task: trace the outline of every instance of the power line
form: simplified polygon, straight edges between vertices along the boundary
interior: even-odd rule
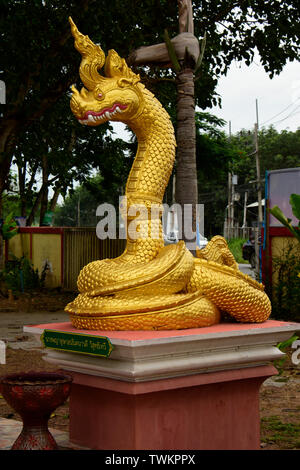
[[[275,118],[284,112],[289,108],[295,104],[300,98],[300,95],[294,102],[290,104],[281,111],[272,117],[262,123],[261,125],[263,125]]]
[[[281,122],[289,118],[290,117],[294,116],[295,115],[300,113],[298,112],[295,113],[296,110],[300,108],[300,105],[294,109],[289,115],[282,119],[278,121],[277,121],[274,123],[272,124],[276,124]]]

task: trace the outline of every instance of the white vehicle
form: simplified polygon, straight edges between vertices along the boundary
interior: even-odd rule
[[[179,241],[178,234],[175,232],[169,232],[168,234],[164,234],[164,241],[165,245],[173,244],[178,242]]]
[[[165,245],[174,244],[178,243],[181,238],[179,238],[179,233],[178,226],[177,215],[172,209],[167,215],[166,224],[164,227],[165,230],[164,235],[164,241]],[[202,249],[206,246],[208,242],[207,238],[203,236],[200,232],[199,227],[199,222],[197,222],[197,230],[196,245],[198,249]]]
[[[208,242],[207,238],[201,235],[199,231],[197,234],[197,246],[200,250],[201,249],[205,248]]]
[[[164,241],[165,245],[173,244],[178,242],[179,240],[178,233],[174,231],[173,232],[169,232],[169,233],[164,235]],[[208,242],[207,238],[201,235],[199,231],[197,231],[197,240],[196,245],[198,249],[202,249],[205,248]]]

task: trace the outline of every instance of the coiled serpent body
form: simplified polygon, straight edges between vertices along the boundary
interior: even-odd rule
[[[144,217],[139,218],[136,225],[139,237],[132,237],[127,232],[127,247],[119,258],[94,261],[83,268],[78,279],[79,294],[75,300],[67,305],[65,310],[69,312],[72,323],[76,328],[106,330],[136,330],[197,328],[212,325],[221,321],[222,312],[226,312],[240,322],[264,322],[271,314],[271,305],[262,285],[240,272],[224,238],[220,236],[214,237],[203,250],[198,250],[195,258],[182,242],[164,247],[161,219],[160,206],[174,163],[176,142],[170,118],[159,102],[140,82],[139,78],[115,52],[110,50],[106,59],[102,49],[80,33],[70,19],[76,47],[81,54],[80,77],[86,87],[78,92],[74,86],[70,109],[81,123],[90,126],[96,126],[108,120],[125,122],[135,133],[138,140],[138,150],[127,181],[126,190],[127,207],[124,209],[129,222],[136,221],[136,214],[140,206],[145,208]],[[100,75],[97,70],[105,64],[105,76]]]

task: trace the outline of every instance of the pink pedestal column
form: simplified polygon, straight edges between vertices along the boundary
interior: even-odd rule
[[[171,331],[120,332],[77,330],[70,323],[48,324],[23,327],[25,332],[34,334],[39,338],[45,329],[77,334],[107,336],[114,348],[109,358],[91,356],[67,351],[61,351],[50,348],[46,350],[45,360],[74,375],[70,398],[70,442],[90,449],[129,450],[250,450],[260,448],[259,388],[265,379],[277,373],[271,362],[284,356],[275,345],[289,338],[300,329],[300,324],[274,321],[270,320],[262,324],[221,324],[206,328]]]
[[[70,402],[70,441],[76,444],[94,449],[144,450],[151,449],[173,449],[228,450],[232,449],[249,450],[260,449],[259,387],[267,377],[276,374],[276,369],[271,366],[262,366],[253,368],[222,372],[218,372],[138,384],[117,383],[113,380],[73,373],[74,380]]]

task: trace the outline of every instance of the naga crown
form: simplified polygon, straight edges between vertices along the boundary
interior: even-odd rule
[[[105,58],[105,54],[101,47],[93,43],[88,36],[81,33],[79,31],[71,17],[68,18],[71,25],[71,31],[75,41],[75,48],[79,51],[82,56],[79,72],[81,80],[88,90],[92,91],[100,83],[109,78],[119,78],[118,82],[120,86],[124,86],[126,84],[134,85],[140,81],[140,77],[139,74],[135,74],[127,65],[125,59],[121,58],[115,50],[109,50],[107,58]],[[105,76],[100,75],[99,70],[104,66]]]

